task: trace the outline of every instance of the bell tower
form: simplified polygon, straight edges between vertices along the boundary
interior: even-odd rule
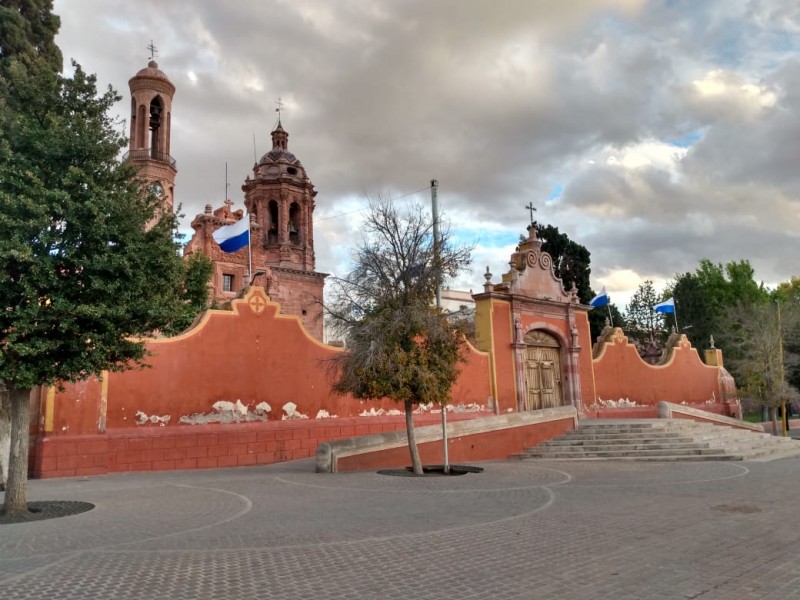
[[[176,162],[170,154],[170,144],[172,101],[176,88],[166,75],[159,68],[155,60],[150,60],[147,67],[142,69],[128,81],[131,94],[130,145],[126,158],[137,168],[139,178],[147,183],[153,193],[160,198],[162,210],[172,212],[174,204],[174,184],[177,171]]]
[[[254,166],[252,179],[249,175],[242,187],[245,197],[245,205],[260,227],[261,245],[264,251],[265,265],[313,273],[315,266],[313,231],[313,214],[317,192],[309,179],[303,166],[296,156],[288,151],[288,134],[279,122],[271,133],[273,149],[263,156]]]
[[[229,199],[215,211],[209,203],[203,213],[196,216],[191,225],[195,232],[184,250],[184,255],[200,252],[211,258],[214,268],[210,288],[214,300],[221,304],[236,297],[240,290],[251,284],[263,286],[271,300],[280,304],[282,313],[297,316],[309,334],[323,340],[323,291],[326,274],[315,271],[313,216],[317,192],[300,160],[288,150],[288,132],[282,127],[280,119],[271,134],[273,147],[254,164],[252,174],[247,176],[242,187],[246,210],[231,210],[234,202]],[[224,253],[212,237],[213,232],[223,226],[234,223],[243,218],[250,218],[250,257],[246,247],[231,253]],[[252,261],[252,274],[248,267]]]

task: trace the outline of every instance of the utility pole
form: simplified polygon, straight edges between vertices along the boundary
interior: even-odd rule
[[[441,283],[440,254],[439,223],[438,200],[437,194],[438,188],[438,181],[434,179],[430,181],[431,187],[432,218],[433,232],[433,243],[434,265],[437,275],[435,298],[437,310],[441,310]],[[449,474],[450,470],[449,464],[448,447],[446,402],[441,404],[442,412],[443,457],[444,474]]]

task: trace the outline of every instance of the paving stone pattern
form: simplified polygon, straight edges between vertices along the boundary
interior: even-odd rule
[[[608,600],[702,599],[800,599],[800,529],[796,528],[800,490],[800,459],[787,459],[766,463],[731,463],[507,462],[483,463],[484,473],[456,477],[412,478],[383,476],[372,472],[318,475],[309,461],[225,470],[123,474],[95,478],[30,481],[30,500],[81,500],[97,505],[94,510],[67,518],[0,526],[0,596],[4,599],[368,599],[543,599]]]

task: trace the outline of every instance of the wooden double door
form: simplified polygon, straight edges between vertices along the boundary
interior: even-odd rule
[[[544,331],[534,330],[525,335],[525,343],[524,376],[526,389],[525,398],[525,410],[536,410],[561,406],[563,402],[561,363],[561,352],[558,340]]]

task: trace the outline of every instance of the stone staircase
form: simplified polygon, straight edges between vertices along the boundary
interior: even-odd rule
[[[680,461],[734,460],[767,461],[789,457],[800,456],[800,441],[742,429],[685,419],[629,419],[601,420],[583,420],[577,429],[516,454],[512,458],[524,459],[633,460]]]

